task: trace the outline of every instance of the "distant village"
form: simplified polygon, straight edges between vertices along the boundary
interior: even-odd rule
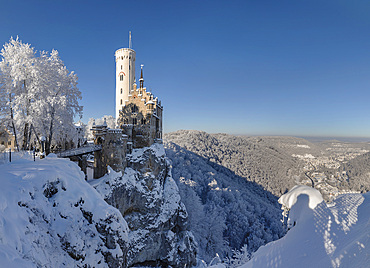
[[[330,148],[326,148],[326,155],[316,156],[316,157],[311,154],[299,155],[295,154],[291,155],[302,160],[307,164],[304,167],[306,178],[299,183],[308,185],[320,190],[324,198],[328,201],[341,194],[352,192],[352,191],[339,187],[345,185],[349,178],[347,172],[339,170],[341,164],[353,159],[370,151],[370,150],[352,146],[351,145],[339,142],[334,142]]]

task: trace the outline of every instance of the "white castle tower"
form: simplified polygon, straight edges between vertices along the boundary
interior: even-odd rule
[[[119,111],[122,110],[122,107],[125,106],[131,91],[132,91],[135,80],[135,66],[136,52],[130,47],[132,46],[131,41],[131,32],[129,32],[129,48],[123,48],[119,49],[115,52],[116,70],[116,121],[119,117]]]

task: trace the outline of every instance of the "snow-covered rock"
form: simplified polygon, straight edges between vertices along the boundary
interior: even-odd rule
[[[289,217],[296,222],[295,226],[281,239],[270,243],[260,248],[249,262],[242,266],[243,268],[258,267],[331,267],[335,268],[340,267],[368,267],[369,263],[370,249],[370,193],[363,194],[348,194],[342,195],[335,199],[329,207],[314,189],[302,187],[294,187],[290,192],[280,198],[280,202],[290,209]]]
[[[287,193],[281,196],[278,201],[281,204],[290,209],[297,203],[297,199],[299,195],[303,195],[303,194],[307,195],[309,199],[309,203],[308,204],[311,209],[313,209],[324,200],[320,192],[314,188],[308,186],[302,185],[296,185]]]
[[[123,175],[110,169],[109,175],[91,183],[108,203],[119,209],[127,222],[130,230],[129,235],[129,245],[127,256],[128,265],[154,265],[180,267],[196,265],[196,244],[192,235],[187,226],[187,213],[185,207],[181,201],[177,186],[171,176],[170,167],[162,144],[154,144],[150,147],[133,150],[132,154],[128,156],[128,166]]]
[[[1,267],[117,267],[126,265],[126,255],[128,244],[128,227],[120,212],[115,208],[107,204],[99,194],[84,179],[84,175],[76,164],[66,159],[58,159],[52,156],[38,161],[20,160],[0,166],[0,261]]]

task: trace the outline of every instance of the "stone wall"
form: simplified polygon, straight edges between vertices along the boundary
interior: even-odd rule
[[[126,166],[127,137],[127,136],[123,134],[121,129],[108,129],[106,125],[100,126],[93,126],[92,130],[94,137],[94,144],[102,144],[102,150],[94,152],[94,178],[99,178],[107,173],[107,166],[110,166],[113,170],[117,172],[121,171],[123,172]]]

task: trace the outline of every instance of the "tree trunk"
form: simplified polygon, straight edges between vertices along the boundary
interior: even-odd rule
[[[54,108],[52,108],[51,119],[49,131],[49,137],[48,137],[45,150],[47,155],[50,153],[52,140],[53,136],[53,130],[54,132],[53,125],[55,112]]]
[[[11,99],[11,95],[9,94],[10,109],[11,117],[12,126],[13,130],[13,134],[15,137],[15,141],[17,149],[18,153],[19,151],[19,146],[18,142],[16,129],[15,127],[14,120],[13,109],[11,103],[12,103]]]
[[[29,123],[27,122],[26,121],[24,128],[23,139],[23,143],[22,148],[23,150],[27,150],[28,140],[29,127]],[[28,115],[29,117],[29,108],[31,101],[29,98],[28,101],[26,108],[26,119]],[[27,97],[28,95],[26,84],[26,81],[24,80],[23,82],[24,90],[26,94]]]
[[[27,141],[28,139],[29,125],[28,123],[25,123],[23,137],[23,141],[22,148],[23,150],[27,150],[27,146],[28,142]]]

